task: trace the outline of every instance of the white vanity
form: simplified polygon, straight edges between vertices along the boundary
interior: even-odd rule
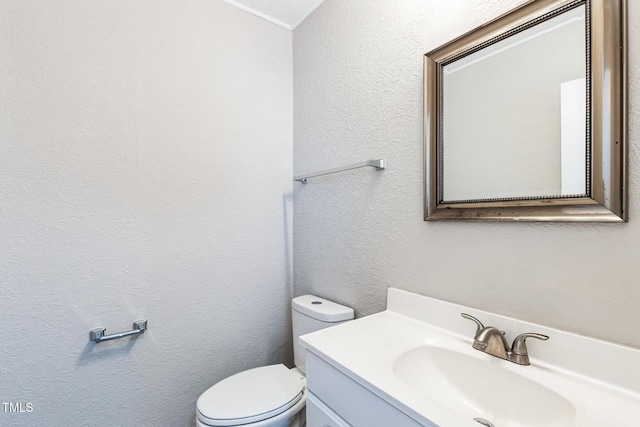
[[[640,350],[601,341],[497,315],[391,288],[388,292],[388,305],[386,311],[300,337],[307,350],[307,380],[308,384],[307,427],[416,427],[421,426],[462,427],[494,426],[499,427],[600,427],[604,426],[637,427],[640,423]],[[467,313],[483,322],[504,331],[509,342],[519,334],[533,332],[550,336],[548,341],[527,340],[531,366],[522,366],[473,349],[476,326],[462,317],[460,313]]]

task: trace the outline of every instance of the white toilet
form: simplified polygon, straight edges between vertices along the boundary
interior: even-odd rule
[[[305,356],[304,349],[298,342],[299,336],[354,319],[354,309],[311,295],[305,295],[292,299],[292,314],[295,368],[290,369],[282,364],[259,367],[241,372],[231,376],[212,386],[198,398],[196,416],[198,427],[244,426],[249,427],[304,427],[306,423],[305,410],[306,401]]]

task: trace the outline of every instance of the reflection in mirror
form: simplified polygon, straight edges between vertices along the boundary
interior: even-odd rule
[[[460,201],[476,199],[497,199],[527,197],[553,197],[561,195],[586,195],[586,87],[585,6],[583,5],[443,66],[442,197],[444,201]]]
[[[425,55],[425,220],[537,221],[584,221],[627,222],[627,62],[627,9],[626,0],[532,0]]]

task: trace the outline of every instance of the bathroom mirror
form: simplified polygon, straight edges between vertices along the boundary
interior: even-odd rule
[[[590,221],[627,222],[626,124],[626,2],[622,0],[534,0],[426,54],[425,61],[425,220],[554,221]]]

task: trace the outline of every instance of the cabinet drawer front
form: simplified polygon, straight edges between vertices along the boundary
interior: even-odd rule
[[[323,403],[312,393],[308,392],[307,395],[306,417],[307,421],[307,427],[351,427],[341,418]]]
[[[350,378],[308,350],[306,354],[307,369],[307,380],[308,390],[318,398],[329,408],[346,422],[348,426],[359,427],[424,427],[418,422]],[[311,425],[308,427],[325,427],[322,425]]]

